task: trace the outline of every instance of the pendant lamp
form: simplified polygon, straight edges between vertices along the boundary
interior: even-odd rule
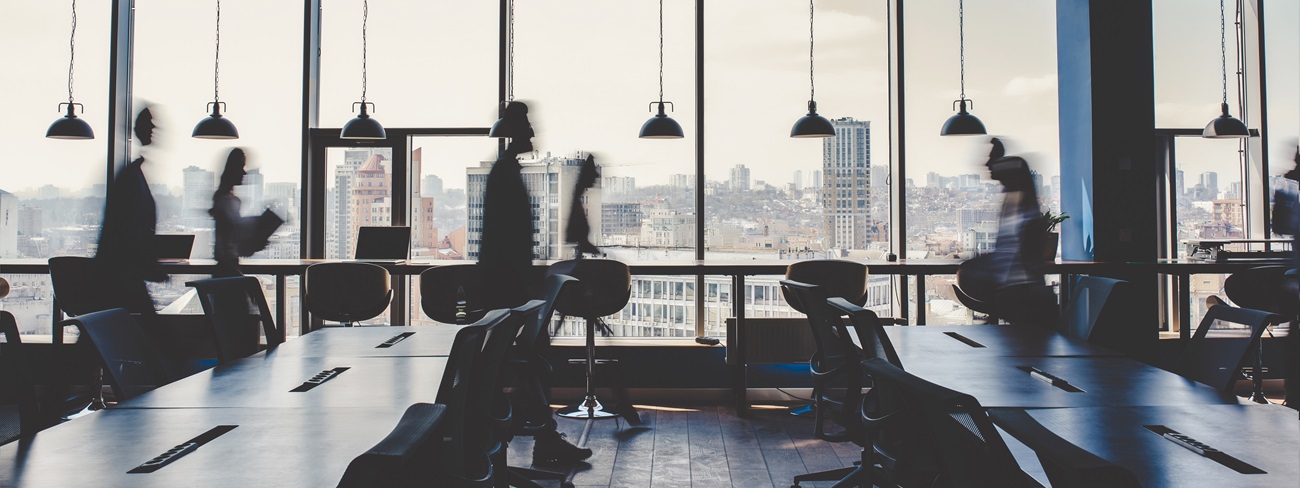
[[[967,99],[964,88],[964,0],[959,0],[959,45],[960,67],[960,98],[952,103],[958,107],[958,113],[946,120],[940,132],[940,136],[965,135],[983,135],[987,133],[984,125],[978,118],[968,112],[968,105],[973,109],[973,100]]]
[[[360,113],[344,125],[340,134],[341,139],[364,139],[369,140],[386,138],[386,133],[382,125],[376,120],[371,118],[367,110],[367,105],[373,110],[375,104],[366,101],[367,79],[367,39],[366,35],[368,20],[368,0],[363,2],[363,26],[362,30],[363,52],[362,89],[361,100],[353,103],[353,109],[360,105]]]
[[[70,57],[68,75],[68,102],[58,104],[58,110],[62,110],[64,105],[67,105],[66,115],[52,123],[47,130],[46,137],[58,139],[75,139],[86,140],[94,138],[93,130],[87,122],[77,117],[74,107],[81,107],[84,114],[84,105],[74,102],[73,91],[73,79],[75,55],[76,9],[76,1],[72,0],[72,5],[70,45]]]
[[[1221,26],[1221,62],[1222,84],[1221,115],[1213,119],[1208,123],[1203,132],[1203,138],[1244,138],[1249,137],[1249,131],[1244,122],[1233,117],[1229,112],[1229,106],[1227,102],[1226,53],[1226,25],[1224,1],[1220,0]]]
[[[651,139],[676,139],[683,138],[684,134],[681,125],[664,112],[664,104],[672,105],[672,102],[664,102],[663,96],[663,0],[659,0],[659,101],[650,103],[651,108],[658,103],[658,113],[642,125],[639,135],[640,138]]]
[[[211,114],[196,124],[191,137],[209,139],[235,139],[239,137],[237,129],[232,122],[222,116],[221,110],[225,107],[225,103],[219,100],[219,64],[220,42],[220,17],[221,11],[220,0],[216,0],[216,35],[214,63],[214,101],[207,104],[211,111]]]
[[[514,48],[514,17],[513,0],[507,2],[508,30],[508,40],[506,70],[506,100],[500,104],[500,116],[493,124],[489,131],[488,137],[495,138],[510,138],[514,136],[512,129],[504,121],[505,107],[513,101],[513,72],[514,66],[513,62]]]
[[[808,114],[798,119],[792,128],[790,138],[822,138],[833,137],[835,133],[834,128],[829,120],[817,114],[816,110],[814,74],[813,66],[814,56],[814,11],[813,0],[810,0],[810,47],[809,51],[810,63],[810,100],[808,104]]]

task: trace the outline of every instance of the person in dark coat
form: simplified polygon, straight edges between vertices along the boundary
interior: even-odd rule
[[[594,155],[588,155],[584,163],[581,167],[571,200],[569,213],[565,231],[565,241],[576,245],[575,257],[581,258],[585,254],[601,255],[601,250],[590,241],[590,226],[587,214],[584,207],[583,196],[588,189],[594,186],[600,176],[598,167],[594,161]]]
[[[213,196],[213,205],[209,212],[214,220],[214,257],[217,262],[217,269],[212,276],[219,277],[241,276],[238,266],[242,238],[243,240],[240,209],[242,202],[234,193],[234,187],[242,184],[245,173],[246,156],[242,149],[235,148],[230,151],[218,186]]]
[[[97,284],[96,294],[104,300],[105,308],[121,307],[142,315],[148,321],[157,314],[145,282],[163,282],[168,277],[158,263],[155,248],[156,209],[154,200],[142,170],[145,158],[140,156],[120,169],[108,188],[101,232],[92,266],[92,272]],[[134,126],[134,131],[143,153],[145,148],[153,143],[154,127],[152,112],[147,106],[138,113]]]
[[[533,279],[532,264],[533,258],[534,220],[527,189],[523,181],[518,154],[533,151],[532,141],[533,130],[527,118],[528,108],[523,102],[513,101],[507,105],[502,123],[507,124],[509,133],[514,134],[504,152],[494,164],[488,175],[484,199],[482,234],[478,264],[483,273],[484,281],[493,291],[488,297],[487,309],[520,306],[529,299],[528,290]]]

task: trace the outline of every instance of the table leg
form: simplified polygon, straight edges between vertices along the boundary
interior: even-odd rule
[[[1175,317],[1175,325],[1178,329],[1180,339],[1190,339],[1192,330],[1190,326],[1191,308],[1190,283],[1190,274],[1184,273],[1179,273],[1175,275],[1176,299],[1178,311]]]
[[[733,314],[735,318],[735,337],[729,338],[734,341],[733,351],[736,357],[732,364],[732,382],[735,399],[737,416],[746,417],[750,414],[747,398],[747,346],[745,338],[746,335],[744,305],[745,298],[744,293],[744,275],[737,274],[732,276],[732,294]]]
[[[916,325],[925,325],[926,319],[926,275],[919,273],[916,276],[916,301],[917,305],[916,320]]]

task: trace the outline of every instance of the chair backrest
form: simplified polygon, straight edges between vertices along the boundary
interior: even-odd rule
[[[1077,277],[1071,285],[1070,295],[1061,319],[1059,328],[1062,333],[1075,339],[1098,344],[1111,344],[1118,339],[1115,335],[1126,325],[1118,305],[1118,298],[1125,296],[1129,287],[1129,282],[1104,277],[1084,275]]]
[[[481,363],[480,359],[489,330],[506,320],[510,314],[507,309],[491,310],[478,322],[461,328],[455,336],[438,392],[436,403],[446,405],[443,423],[439,430],[444,440],[439,452],[439,459],[443,474],[458,478],[491,479],[491,464],[484,454],[483,443],[488,440],[482,437],[487,428],[488,417],[479,413],[490,408],[490,402],[479,397],[485,388],[474,389],[475,367]]]
[[[555,308],[561,315],[588,318],[602,317],[616,313],[624,308],[628,302],[631,292],[631,277],[629,268],[625,263],[607,259],[576,259],[554,263],[548,268],[547,275],[562,274],[576,278],[581,282],[575,286],[568,286],[555,302]]]
[[[819,365],[817,369],[835,369],[847,364],[855,364],[862,359],[862,352],[853,344],[848,331],[839,313],[829,306],[826,291],[819,286],[790,280],[781,280],[780,285],[788,297],[792,297],[794,303],[799,303],[808,319],[816,347]]]
[[[832,297],[827,300],[828,305],[849,316],[859,343],[864,359],[879,357],[884,359],[901,369],[903,366],[893,345],[879,319],[875,313],[840,297]]]
[[[156,347],[133,317],[123,307],[81,315],[64,323],[77,326],[83,339],[88,338],[100,357],[103,369],[107,374],[115,395],[120,402],[163,385],[170,381],[170,376]]]
[[[509,430],[513,417],[513,410],[505,391],[509,369],[506,367],[511,357],[511,352],[521,330],[526,324],[538,322],[538,316],[547,303],[543,300],[531,300],[525,304],[511,309],[507,318],[489,331],[480,359],[480,364],[475,366],[476,388],[482,386],[488,390],[481,394],[491,402],[491,407],[480,411],[491,416],[487,422],[493,431],[489,433],[496,439],[505,439],[509,437]]]
[[[348,262],[344,263],[319,263],[308,267],[305,273],[305,291],[304,304],[310,313],[324,320],[351,323],[371,319],[383,313],[388,307],[392,299],[391,280],[388,271],[383,267],[367,263]]]
[[[865,263],[838,259],[821,259],[795,262],[787,267],[785,279],[820,286],[829,297],[843,298],[854,304],[861,305],[865,303],[867,296],[867,285],[868,269]],[[806,313],[788,291],[783,288],[786,301],[795,310]]]
[[[0,336],[5,340],[0,345],[0,445],[22,437],[28,437],[46,426],[41,414],[18,328],[14,316],[6,311],[0,311]]]
[[[989,254],[985,254],[965,261],[960,264],[955,274],[956,284],[953,285],[956,296],[963,306],[971,310],[991,315],[997,315],[993,302],[993,292],[996,287],[984,276],[988,273],[981,273],[974,270],[988,267],[985,263]]]
[[[987,413],[993,422],[1035,452],[1053,488],[1137,488],[1141,486],[1136,476],[1127,469],[1097,456],[1067,441],[1040,424],[1022,409],[995,409]]]
[[[250,276],[239,276],[191,281],[186,285],[196,289],[199,300],[212,328],[219,362],[225,362],[249,356],[260,351],[263,333],[268,347],[273,347],[285,341],[283,330],[277,328],[258,279]]]
[[[557,300],[566,290],[576,287],[580,281],[571,276],[560,274],[552,274],[546,278],[541,299],[544,303],[535,320],[526,321],[522,327],[515,344],[515,357],[528,360],[532,362],[538,359],[544,360],[541,355],[545,346],[549,344],[548,327],[553,317]]]
[[[412,463],[412,459],[434,448],[430,441],[442,421],[446,406],[439,404],[417,403],[407,408],[392,431],[377,444],[351,461],[338,485],[339,488],[361,488],[405,486],[421,486],[421,482],[427,482],[432,476],[423,476],[418,468],[427,468],[428,463],[416,462]]]
[[[114,307],[97,297],[104,296],[93,289],[95,281],[92,271],[93,258],[74,256],[51,257],[48,262],[52,288],[59,308],[70,317],[108,309]]]
[[[450,324],[466,324],[475,322],[480,319],[487,313],[485,295],[490,291],[483,287],[481,271],[478,264],[439,265],[427,269],[420,274],[421,309],[428,316],[438,322]],[[458,309],[463,306],[466,314],[463,318],[457,317]]]
[[[862,362],[863,369],[872,379],[874,388],[898,395],[904,404],[904,410],[894,413],[905,429],[913,431],[913,437],[933,454],[939,473],[935,486],[968,487],[1001,487],[1038,486],[1019,467],[1003,440],[978,401],[972,396],[937,385],[910,374],[879,358]]]
[[[1285,274],[1292,268],[1288,266],[1261,266],[1233,273],[1224,282],[1223,289],[1229,300],[1239,307],[1270,312],[1280,315],[1283,320],[1294,320],[1297,316],[1298,300],[1293,287],[1284,286],[1284,282],[1295,281],[1296,277]]]
[[[1259,340],[1266,326],[1281,319],[1278,315],[1262,311],[1228,306],[1220,303],[1211,307],[1189,340],[1175,368],[1175,372],[1185,377],[1210,386],[1226,393],[1231,391],[1239,374],[1239,366],[1253,345]],[[1215,323],[1220,321],[1229,324],[1222,328],[1216,328]],[[1212,328],[1216,333],[1210,337]]]

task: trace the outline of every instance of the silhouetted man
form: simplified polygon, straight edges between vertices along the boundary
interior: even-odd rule
[[[140,156],[119,170],[108,189],[102,227],[93,266],[98,287],[92,292],[104,299],[108,308],[122,307],[150,319],[157,313],[144,281],[161,282],[168,278],[158,263],[154,246],[156,219],[155,203],[142,170],[145,158]],[[154,126],[151,110],[147,106],[138,113],[134,126],[134,131],[143,153],[144,147],[153,143]]]

